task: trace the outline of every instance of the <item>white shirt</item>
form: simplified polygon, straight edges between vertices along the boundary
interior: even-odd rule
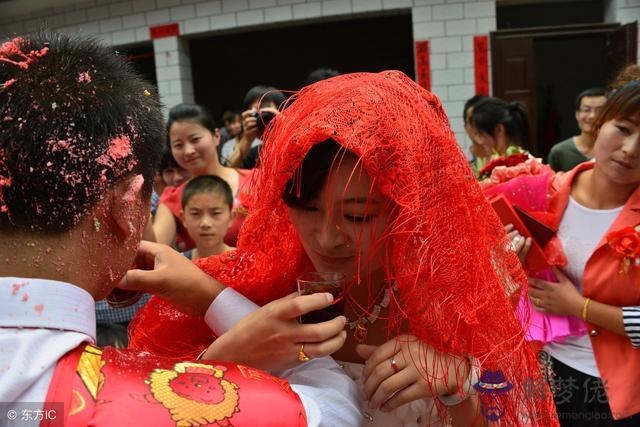
[[[84,342],[96,343],[95,301],[88,292],[71,284],[49,280],[2,277],[0,281],[0,402],[44,402],[56,364],[62,356]],[[355,385],[331,358],[326,357],[312,360],[283,373],[282,377],[289,381],[293,390],[298,394],[306,410],[309,426],[359,426],[362,418],[358,403],[358,391]],[[214,301],[208,310],[205,319],[217,334],[225,332],[243,316],[257,307],[231,289],[226,289]],[[39,425],[39,420],[31,424],[22,420],[22,425]]]
[[[561,241],[568,263],[564,270],[569,278],[582,294],[582,280],[586,263],[595,250],[598,244],[624,207],[602,210],[592,209],[582,206],[570,196],[569,203],[558,228],[558,236]],[[580,337],[571,337],[560,343],[550,343],[545,346],[545,351],[561,362],[585,374],[600,378],[589,336],[584,335]]]

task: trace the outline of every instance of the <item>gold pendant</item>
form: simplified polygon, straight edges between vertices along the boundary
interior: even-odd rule
[[[360,344],[362,344],[366,342],[368,332],[365,326],[364,325],[364,320],[361,316],[357,322],[354,332],[354,337],[356,341]]]

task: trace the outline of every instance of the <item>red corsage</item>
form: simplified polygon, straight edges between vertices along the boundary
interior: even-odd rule
[[[500,157],[493,160],[488,163],[485,167],[480,170],[479,175],[479,179],[484,179],[490,177],[494,169],[499,166],[512,167],[525,162],[529,159],[529,155],[526,153],[517,153],[504,157]]]
[[[633,227],[626,227],[620,230],[609,232],[606,237],[607,242],[614,252],[621,260],[621,272],[628,273],[629,269],[633,266],[640,268],[640,225]]]

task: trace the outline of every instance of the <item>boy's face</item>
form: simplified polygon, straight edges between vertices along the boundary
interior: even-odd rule
[[[232,222],[232,213],[222,194],[206,192],[207,193],[197,193],[191,196],[182,212],[184,224],[199,250],[205,248],[212,249],[217,247],[222,244],[224,238]]]

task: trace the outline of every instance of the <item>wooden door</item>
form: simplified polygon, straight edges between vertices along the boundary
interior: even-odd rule
[[[622,26],[610,32],[607,38],[607,71],[610,81],[614,79],[617,73],[628,64],[635,64],[637,61],[637,51],[638,33],[637,22],[633,22]]]
[[[535,60],[533,46],[533,37],[522,36],[514,37],[501,37],[499,33],[491,33],[493,96],[503,99],[510,102],[514,101],[523,104],[528,114],[531,132],[530,136],[534,146],[528,147],[534,154],[538,151],[535,145],[536,137],[536,108],[535,85]]]

